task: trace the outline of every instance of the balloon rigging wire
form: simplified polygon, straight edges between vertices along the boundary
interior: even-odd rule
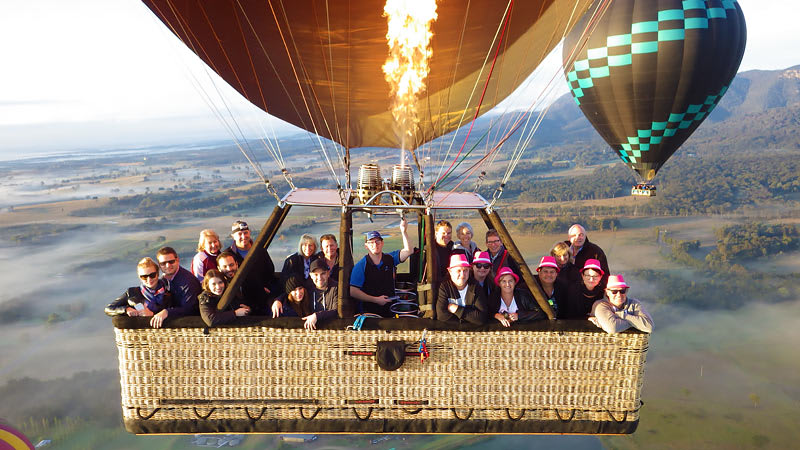
[[[313,129],[319,145],[320,152],[323,156],[327,166],[330,171],[331,176],[339,188],[341,188],[341,184],[325,149],[317,128],[317,126],[313,117],[302,85],[284,35],[273,6],[271,0],[269,0],[268,3],[285,50],[294,76],[309,118],[311,120]]]
[[[542,99],[544,92],[552,91],[556,77],[558,76],[560,71],[556,71],[548,82],[545,88],[526,112],[527,118],[525,125],[510,159],[509,164],[503,177],[498,187],[495,192],[495,200],[508,181],[518,165],[535,133],[538,129],[547,113],[552,105],[551,102],[544,110],[540,110],[529,131],[528,126],[533,115],[529,114],[535,105],[539,103]],[[574,64],[574,60],[579,51],[576,51],[584,37],[592,32],[602,16],[608,8],[610,1],[604,1],[598,4],[594,12],[581,33],[581,37],[571,51],[566,66],[570,66]],[[571,21],[577,7],[576,1],[573,11],[562,36],[562,42],[566,35]]]
[[[513,126],[506,134],[484,157],[480,159],[456,177],[455,179],[462,178],[460,182],[444,197],[445,199],[466,181],[477,168],[491,155],[493,160],[499,153],[497,150],[514,134],[519,127],[524,117],[528,116],[526,123],[525,129],[527,129],[527,124],[530,120],[529,114],[536,104],[539,104],[545,92],[551,91],[558,73],[557,71],[525,113],[521,114]],[[506,183],[519,162],[524,150],[530,142],[533,135],[540,125],[544,117],[552,104],[552,103],[542,110],[538,115],[533,128],[528,132],[523,131],[520,142],[525,135],[525,144],[521,147],[523,151],[519,152],[515,151],[510,164],[509,165],[510,169],[504,177],[499,190]],[[602,6],[604,11],[599,14],[601,17],[607,7],[607,2],[602,2],[598,7],[592,17],[593,19],[598,15],[598,11]],[[561,39],[563,40],[577,6],[576,2],[572,15],[568,21],[564,32]],[[593,20],[587,26],[584,30],[583,35],[597,21]],[[466,157],[463,157],[459,163],[463,162]],[[572,52],[573,56],[577,52]],[[490,125],[490,130],[494,126]]]
[[[478,74],[469,97],[466,102],[457,126],[444,158],[438,159],[441,163],[436,178],[440,178],[446,162],[459,133],[459,131],[464,122],[467,112],[480,82],[481,77],[491,56],[495,43],[506,23],[513,0],[509,0],[503,15],[490,45],[488,48],[484,61]],[[434,182],[429,190],[434,188],[436,183]]]
[[[309,75],[305,63],[302,58],[293,35],[291,26],[287,26],[286,29],[297,57],[300,68],[307,86],[310,92],[316,107],[316,111],[321,118],[327,131],[327,135],[333,137],[334,135],[328,122],[327,118],[324,113],[316,91],[313,86],[313,80]],[[344,159],[337,143],[331,139],[330,141],[338,158],[338,161],[344,170]],[[279,0],[284,20],[287,24],[290,24],[284,5],[283,0]],[[336,177],[337,187],[341,188],[341,183],[337,174]],[[332,163],[328,160],[331,170],[335,174]],[[325,154],[326,160],[328,157],[323,144],[322,150]]]
[[[200,82],[188,68],[188,65],[184,64],[186,71],[190,74],[193,81],[192,85],[199,94],[201,98],[229,133],[235,144],[248,161],[255,172],[262,180],[267,187],[268,191],[279,200],[279,198],[264,173],[245,137],[236,119],[212,75],[210,73],[207,65],[204,66],[204,70],[211,84],[216,92],[220,102],[224,105],[229,117],[239,134],[238,136],[215,102]],[[194,38],[203,53],[208,57],[208,54],[194,35],[184,27],[182,18],[169,2],[168,3],[172,12],[181,28],[185,36]],[[196,54],[200,55],[191,38],[189,42],[185,42]],[[167,25],[176,36],[181,36],[170,22],[165,22]],[[155,4],[154,6],[162,17],[167,17],[158,8]]]
[[[510,10],[513,6],[513,0],[510,0],[499,41],[492,62],[491,66],[484,85],[480,99],[476,108],[475,114],[471,122],[470,127],[464,140],[458,152],[448,168],[445,172],[446,175],[449,172],[466,145],[480,111],[480,108],[483,102],[497,59],[500,50],[510,17]],[[433,190],[441,179],[441,175],[432,185],[429,189],[429,191]]]
[[[451,77],[447,85],[447,95],[439,97],[439,112],[438,116],[442,117],[441,109],[442,98],[446,97],[446,105],[444,111],[445,120],[438,120],[439,130],[438,135],[443,135],[446,126],[449,121],[447,114],[450,110],[452,88],[455,81],[460,63],[466,27],[471,5],[471,0],[467,0],[466,8],[465,8],[459,40],[457,48],[456,58]],[[439,148],[437,154],[440,156],[446,139],[440,139],[438,144]],[[433,145],[428,146],[428,157],[433,153]]]

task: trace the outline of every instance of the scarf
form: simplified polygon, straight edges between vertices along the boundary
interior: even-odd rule
[[[163,280],[159,279],[158,283],[154,289],[149,288],[143,284],[140,286],[140,290],[145,299],[145,305],[150,311],[157,312],[163,309],[163,303],[166,290]]]

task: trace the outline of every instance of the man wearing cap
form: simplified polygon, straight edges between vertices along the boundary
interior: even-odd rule
[[[325,258],[318,258],[311,263],[310,270],[310,278],[314,285],[309,289],[313,313],[303,318],[305,322],[304,325],[306,329],[316,329],[316,325],[338,317],[338,286],[329,282],[330,273],[328,264],[326,262]]]
[[[254,264],[247,277],[250,283],[257,283],[261,285],[268,298],[272,299],[281,293],[275,275],[275,269],[274,264],[267,250],[265,249],[255,249],[259,254],[255,256]],[[231,252],[236,260],[237,266],[241,267],[244,260],[252,248],[253,242],[248,224],[241,220],[237,220],[232,224],[231,231],[231,236],[234,242],[226,250]]]
[[[490,276],[492,267],[492,263],[488,252],[478,252],[473,255],[472,268],[472,277],[476,282],[481,290],[483,291],[486,298],[488,299],[494,287],[493,283]]]
[[[455,254],[450,257],[450,262],[448,268],[449,277],[440,284],[436,302],[437,320],[455,323],[470,323],[476,325],[484,325],[487,320],[487,300],[483,291],[475,280],[470,278],[471,266],[465,254]]]
[[[574,261],[571,271],[568,277],[570,283],[578,281],[578,274],[584,266],[587,260],[592,259],[599,261],[601,269],[605,275],[601,281],[601,286],[605,287],[607,277],[610,272],[606,256],[603,250],[597,245],[589,241],[584,227],[579,224],[575,224],[570,227],[568,232],[569,238],[565,243],[570,245]]]
[[[395,294],[395,278],[396,266],[403,262],[413,253],[407,233],[408,222],[403,218],[400,223],[400,229],[404,247],[388,254],[383,253],[383,238],[378,231],[369,231],[365,238],[365,246],[368,253],[354,265],[350,280],[350,296],[360,301],[364,312],[372,313],[387,317],[392,316],[388,305]]]
[[[534,278],[544,294],[549,304],[558,318],[559,314],[559,310],[565,311],[567,307],[563,304],[566,302],[566,286],[558,281],[559,267],[555,257],[551,256],[543,256],[537,268],[537,273]]]
[[[629,288],[622,275],[609,275],[605,291],[607,299],[599,300],[594,303],[592,309],[592,315],[589,320],[608,333],[618,333],[632,327],[644,332],[651,333],[653,329],[653,319],[642,306],[639,300],[626,296]]]

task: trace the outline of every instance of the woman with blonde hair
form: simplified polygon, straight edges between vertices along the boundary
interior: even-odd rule
[[[563,241],[559,241],[551,248],[550,255],[555,258],[558,268],[558,274],[557,281],[566,285],[570,284],[570,275],[575,272],[572,268],[574,264],[574,257],[572,254],[572,249],[570,245]]]
[[[198,253],[194,257],[192,261],[191,268],[192,273],[198,280],[202,282],[207,271],[217,267],[216,259],[220,252],[221,248],[221,243],[218,234],[212,229],[205,229],[200,232],[197,249]]]
[[[164,282],[159,277],[159,265],[152,259],[146,256],[137,263],[137,273],[140,279],[140,285],[128,288],[124,293],[105,307],[105,313],[110,316],[122,315],[148,317],[152,316],[162,310],[172,306],[172,296],[166,289]]]

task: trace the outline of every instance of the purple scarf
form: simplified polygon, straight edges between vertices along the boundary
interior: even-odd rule
[[[141,292],[145,299],[145,306],[151,311],[155,313],[163,309],[163,303],[166,290],[163,281],[160,278],[157,285],[153,290],[143,284],[140,287]]]

